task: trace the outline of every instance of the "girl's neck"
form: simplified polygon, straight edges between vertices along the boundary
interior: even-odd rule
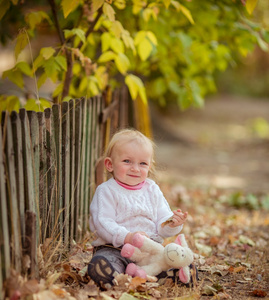
[[[129,190],[138,190],[142,188],[144,186],[145,182],[145,181],[142,182],[134,186],[131,186],[121,182],[116,179],[114,180],[121,186]]]

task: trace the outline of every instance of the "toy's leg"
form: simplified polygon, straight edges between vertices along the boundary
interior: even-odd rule
[[[133,277],[137,277],[136,276],[143,278],[146,278],[147,276],[146,277],[146,272],[133,263],[129,263],[131,264],[128,264],[127,269],[126,267],[125,273]]]
[[[121,251],[121,255],[124,257],[129,259],[135,262],[141,259],[141,253],[140,249],[137,248],[130,244],[125,244],[122,249]]]
[[[160,244],[138,233],[134,235],[132,243],[135,247],[140,248],[141,252],[147,252],[148,249],[151,249],[151,255],[153,255],[157,253],[161,250],[163,250],[163,246]]]

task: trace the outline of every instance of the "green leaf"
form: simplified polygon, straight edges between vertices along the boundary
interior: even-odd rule
[[[60,71],[61,70],[59,64],[57,64],[54,57],[51,57],[50,59],[44,62],[43,66],[46,74],[48,78],[51,78],[55,83],[57,79],[58,71]]]
[[[82,29],[78,28],[75,28],[71,30],[64,30],[64,34],[66,39],[67,39],[73,36],[77,36],[84,44],[86,41],[85,33]]]
[[[195,80],[191,80],[190,83],[190,87],[191,89],[194,102],[194,104],[198,107],[203,107],[204,103],[204,101],[202,97],[201,96],[200,92],[200,88],[198,84]]]
[[[60,56],[57,56],[54,58],[56,63],[65,71],[67,71],[67,61],[65,56],[58,55]]]
[[[37,81],[37,85],[39,89],[46,81],[47,79],[47,77],[46,73],[42,73],[42,75],[40,75]]]
[[[23,49],[27,46],[28,42],[28,40],[27,33],[23,30],[21,30],[18,35],[16,40],[15,51],[15,59],[17,60],[19,55]]]
[[[111,22],[114,22],[115,20],[115,12],[111,5],[106,2],[103,5],[103,12],[108,18]]]
[[[107,62],[115,59],[116,58],[116,54],[115,53],[111,51],[107,51],[107,52],[102,53],[98,60],[98,62],[103,63],[103,62]]]
[[[128,58],[125,54],[121,53],[120,53],[116,56],[115,63],[116,65],[118,70],[119,70],[121,74],[125,74],[129,67],[130,66],[130,62]]]
[[[74,11],[75,11],[75,10],[79,4],[80,1],[78,0],[62,0],[61,4],[62,6],[64,17],[65,18],[67,18],[70,13]]]
[[[64,83],[62,81],[54,90],[52,94],[53,99],[54,98],[58,96],[62,93],[63,89],[63,87]]]
[[[27,62],[21,61],[22,62],[17,63],[15,67],[21,71],[21,72],[30,77],[34,76],[33,75],[32,69],[31,68]]]
[[[7,0],[4,0],[0,1],[0,21],[6,13],[10,7],[10,2]]]
[[[19,112],[20,106],[20,102],[18,97],[13,95],[1,95],[0,98],[0,111],[2,111],[6,110],[10,112],[14,111]]]
[[[246,3],[246,9],[250,15],[251,13],[252,15],[252,13],[254,10],[257,4],[258,0],[247,0]]]
[[[21,71],[17,70],[15,70],[14,68],[9,70],[4,71],[2,77],[3,79],[7,78],[15,84],[21,88],[23,88],[24,84],[23,77]]]
[[[48,14],[43,11],[38,11],[36,12],[31,12],[27,14],[26,13],[25,20],[28,25],[29,25],[30,29],[31,30],[35,29],[37,25],[41,23],[43,20],[47,20],[50,24],[52,23],[48,15]]]
[[[51,47],[45,47],[41,49],[40,51],[41,55],[45,58],[45,60],[51,59],[49,58],[52,57],[54,55],[55,51],[56,50]]]

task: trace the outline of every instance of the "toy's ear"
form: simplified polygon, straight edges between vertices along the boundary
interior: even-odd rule
[[[190,270],[188,266],[186,267],[184,267],[180,269],[179,274],[179,279],[182,281],[180,282],[187,283],[190,281]]]
[[[186,241],[185,236],[184,234],[179,234],[176,239],[175,242],[177,244],[181,245],[183,247],[188,247],[188,245]]]

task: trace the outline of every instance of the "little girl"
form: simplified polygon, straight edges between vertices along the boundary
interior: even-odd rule
[[[148,177],[154,166],[154,145],[152,141],[138,131],[129,129],[125,129],[115,134],[109,144],[105,156],[104,163],[108,172],[112,174],[112,178],[98,186],[92,201],[90,208],[91,215],[90,220],[90,227],[91,231],[97,234],[97,239],[92,243],[94,247],[94,255],[88,267],[88,274],[98,285],[113,284],[113,280],[116,275],[123,273],[130,260],[122,257],[120,253],[122,246],[126,243],[131,243],[134,234],[138,232],[158,242],[162,242],[164,238],[176,235],[182,230],[183,224],[186,221],[188,213],[184,213],[179,209],[172,212],[158,185]],[[172,218],[172,222],[165,226],[161,225],[170,218]]]

